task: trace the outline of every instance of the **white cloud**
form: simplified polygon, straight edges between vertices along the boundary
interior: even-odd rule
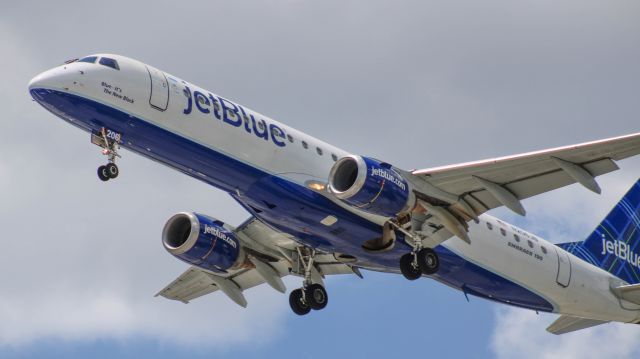
[[[566,359],[637,358],[640,354],[640,347],[636,344],[640,330],[637,325],[613,323],[605,324],[600,326],[558,336],[546,332],[545,328],[554,320],[556,316],[547,314],[536,315],[535,312],[509,307],[500,307],[496,312],[496,324],[492,338],[491,347],[497,358],[544,359],[554,359],[561,358]]]
[[[496,311],[496,323],[493,331],[491,347],[498,358],[534,358],[538,359],[573,358],[637,358],[640,354],[640,349],[637,345],[637,339],[640,332],[640,326],[628,324],[612,323],[576,332],[558,336],[548,333],[545,329],[558,316],[549,314],[538,315],[534,312],[516,308],[500,306]],[[545,238],[553,242],[579,241],[585,239],[591,230],[597,225],[637,179],[638,172],[632,170],[639,167],[637,159],[621,162],[622,167],[632,169],[598,179],[604,191],[602,196],[597,196],[577,185],[540,198],[536,198],[525,202],[529,214],[522,226],[535,234],[544,234]],[[521,220],[507,214],[513,220]]]

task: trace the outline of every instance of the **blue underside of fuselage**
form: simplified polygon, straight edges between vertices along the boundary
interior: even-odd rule
[[[229,193],[252,214],[277,229],[294,235],[307,245],[327,251],[355,255],[364,267],[368,264],[398,272],[398,258],[411,249],[400,239],[394,248],[386,252],[374,254],[362,251],[363,242],[380,236],[381,227],[342,208],[323,196],[307,188],[244,163],[232,157],[180,136],[120,110],[80,96],[48,89],[31,89],[32,97],[55,115],[86,131],[96,133],[104,127],[122,134],[125,148],[162,163]],[[541,311],[552,311],[553,307],[547,300],[516,283],[468,261],[442,246],[435,247],[440,259],[440,270],[433,278],[469,294],[513,305]],[[326,227],[319,222],[330,213],[340,219],[335,226]]]

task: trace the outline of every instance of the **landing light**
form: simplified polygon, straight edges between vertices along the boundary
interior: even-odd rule
[[[306,182],[306,186],[311,189],[319,192],[323,192],[325,190],[326,186],[326,184],[318,181],[311,180]]]

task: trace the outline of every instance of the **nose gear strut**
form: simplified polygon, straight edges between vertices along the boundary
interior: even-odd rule
[[[102,148],[102,154],[108,157],[108,163],[97,168],[97,174],[100,180],[107,181],[110,179],[115,179],[119,174],[119,167],[115,164],[116,158],[122,157],[117,153],[120,147],[121,135],[113,131],[107,129],[103,127],[99,134],[92,134],[91,138],[91,142]]]

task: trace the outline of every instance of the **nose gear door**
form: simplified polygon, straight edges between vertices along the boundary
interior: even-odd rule
[[[146,66],[150,77],[151,82],[150,97],[149,102],[152,107],[158,110],[163,111],[167,110],[169,99],[169,88],[168,83],[166,77],[163,72],[150,66]]]

